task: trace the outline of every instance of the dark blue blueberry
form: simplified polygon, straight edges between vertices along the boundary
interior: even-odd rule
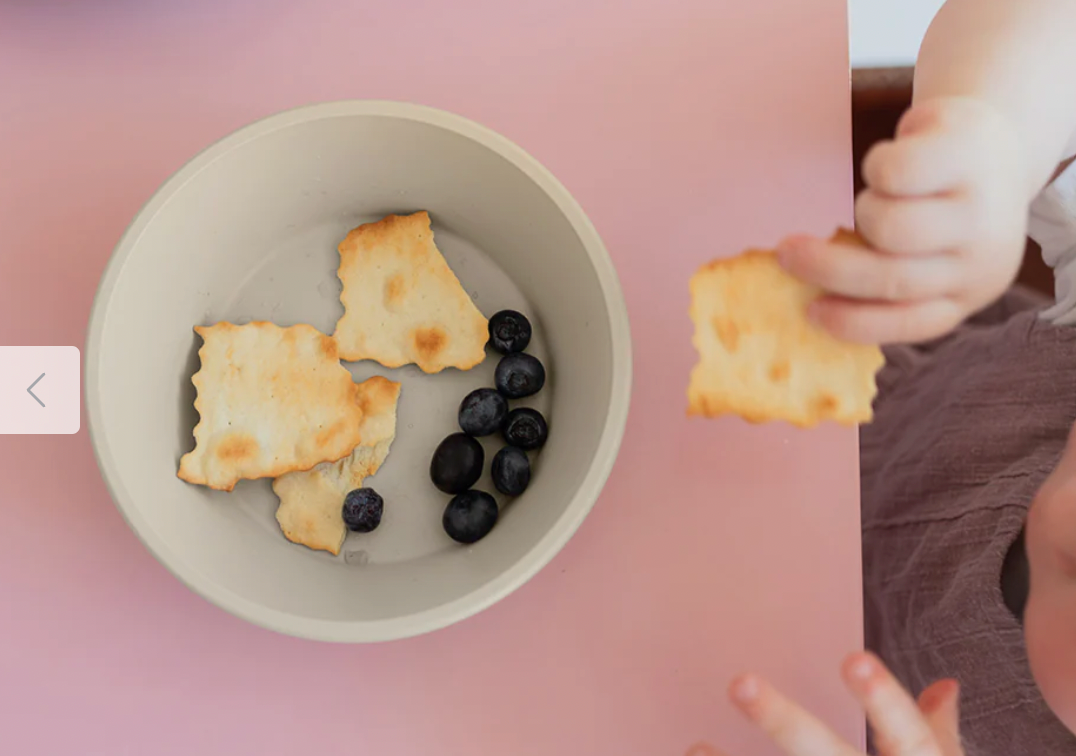
[[[528,408],[518,408],[510,412],[506,419],[502,433],[509,445],[528,451],[540,448],[546,441],[548,434],[548,426],[543,416],[536,410]]]
[[[484,463],[484,449],[477,440],[464,433],[455,433],[445,438],[436,449],[431,461],[430,472],[431,479],[436,487],[445,493],[456,494],[467,490],[477,482],[481,475]]]
[[[503,310],[491,317],[488,324],[491,346],[503,354],[510,354],[523,351],[529,344],[532,334],[532,328],[528,319],[519,312],[511,310]]]
[[[544,385],[546,376],[544,367],[538,359],[528,354],[519,353],[507,355],[501,359],[495,370],[495,386],[500,393],[510,399],[518,399],[533,395],[540,391]]]
[[[360,488],[351,491],[346,495],[342,513],[343,519],[348,529],[352,531],[366,533],[375,530],[379,525],[382,519],[384,503],[382,497],[371,488]]]
[[[469,490],[455,496],[446,507],[443,517],[443,526],[446,533],[454,540],[463,544],[472,544],[484,538],[494,527],[498,518],[498,509],[494,498],[485,492]]]
[[[526,452],[516,447],[508,446],[500,450],[494,457],[491,467],[491,474],[494,485],[499,492],[505,495],[514,497],[522,494],[528,486],[531,478],[531,466]]]
[[[508,402],[496,390],[488,388],[480,388],[467,395],[461,403],[459,411],[459,424],[462,430],[469,435],[478,437],[490,435],[499,431],[508,412]]]

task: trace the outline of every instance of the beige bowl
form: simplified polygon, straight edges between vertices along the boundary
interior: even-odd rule
[[[163,185],[133,221],[107,267],[94,303],[86,349],[86,401],[93,444],[112,497],[134,531],[158,559],[194,591],[244,619],[283,633],[332,641],[368,642],[404,637],[444,627],[486,608],[524,583],[561,549],[591,509],[613,465],[628,415],[632,366],[628,317],[613,265],[591,223],[564,187],[522,150],[491,131],[445,112],[399,103],[347,102],[311,106],[276,115],[239,130],[197,156]],[[193,447],[194,391],[190,379],[198,366],[195,325],[265,319],[284,325],[307,322],[330,334],[340,313],[336,244],[357,223],[417,209],[431,212],[436,242],[486,317],[507,306],[526,312],[536,327],[531,351],[547,363],[550,379],[534,403],[549,417],[550,440],[535,461],[532,484],[522,497],[505,505],[495,531],[473,547],[459,547],[444,534],[440,521],[447,499],[428,479],[429,460],[439,440],[456,429],[458,403],[471,388],[491,384],[496,355],[472,371],[425,376],[413,367],[392,371],[367,362],[348,365],[358,380],[377,373],[402,382],[397,438],[383,468],[367,481],[387,500],[383,523],[372,535],[350,534],[339,558],[291,544],[281,534],[274,518],[276,499],[267,480],[243,481],[230,495],[187,484],[176,478],[178,458]],[[496,445],[487,441],[487,467]]]

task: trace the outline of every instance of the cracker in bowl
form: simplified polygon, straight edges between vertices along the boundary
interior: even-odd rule
[[[751,250],[732,258],[716,260],[702,267],[691,279],[691,318],[695,325],[694,343],[700,358],[692,372],[688,391],[689,414],[710,417],[733,414],[755,423],[782,420],[807,428],[828,420],[847,425],[863,424],[872,420],[872,403],[877,391],[875,376],[885,361],[879,347],[842,342],[807,319],[807,307],[822,292],[784,272],[772,251]],[[833,239],[846,242],[859,240],[852,232],[840,230]]]
[[[335,341],[307,324],[284,328],[263,321],[238,326],[227,322],[194,329],[204,340],[199,352],[201,367],[191,379],[197,390],[195,408],[201,417],[194,429],[195,449],[181,457],[178,477],[188,482],[230,492],[240,479],[274,478],[293,471],[309,469],[322,462],[338,460],[349,455],[361,439],[362,408],[358,388],[349,371],[340,364]]]
[[[450,367],[468,370],[484,360],[489,325],[435,245],[428,212],[420,212],[405,216],[390,215],[375,223],[365,224],[352,230],[338,247],[340,258],[338,276],[342,283],[341,301],[346,311],[337,324],[334,336],[338,343],[341,358],[346,361],[373,360],[391,369],[414,363],[426,373],[436,373]]]
[[[320,464],[307,471],[289,473],[274,480],[273,489],[280,500],[276,516],[283,533],[290,541],[338,555],[347,533],[342,514],[343,501],[350,490],[362,487],[364,479],[376,473],[387,457],[396,432],[396,411],[401,385],[378,375],[358,385],[363,416],[360,432],[361,440],[349,456],[335,462]]]

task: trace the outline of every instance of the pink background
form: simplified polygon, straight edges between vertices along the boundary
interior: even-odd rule
[[[637,353],[633,408],[621,457],[599,506],[567,549],[531,583],[484,615],[431,636],[374,647],[331,646],[293,640],[248,626],[189,593],[149,556],[117,515],[97,472],[85,427],[75,436],[0,437],[0,501],[6,520],[0,559],[0,736],[5,752],[27,754],[311,753],[680,756],[702,740],[741,756],[774,752],[726,704],[725,684],[741,668],[767,673],[852,738],[860,737],[860,718],[837,682],[839,660],[862,643],[856,436],[831,427],[811,432],[684,419],[686,377],[692,361],[686,280],[701,261],[798,230],[825,233],[851,216],[846,6],[841,0],[596,0],[337,2],[330,0],[99,0],[75,3],[44,0],[0,3],[0,345],[81,344],[95,286],[112,247],[140,204],[188,156],[238,126],[279,109],[316,100],[363,97],[411,100],[460,112],[515,139],[557,174],[591,214],[617,265],[629,305]]]

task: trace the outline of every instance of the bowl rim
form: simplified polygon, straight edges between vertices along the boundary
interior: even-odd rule
[[[305,105],[264,117],[234,131],[197,153],[158,187],[134,217],[117,244],[104,269],[92,302],[85,346],[84,390],[91,444],[107,490],[129,527],[158,561],[190,590],[222,609],[253,624],[283,634],[312,640],[353,643],[381,642],[417,636],[453,625],[489,608],[525,584],[554,558],[573,536],[595,504],[614,466],[626,426],[630,406],[633,358],[628,311],[614,265],[596,229],[574,197],[542,164],[514,143],[490,129],[454,113],[412,103],[383,100],[346,100]],[[488,148],[518,168],[553,200],[580,238],[597,275],[610,321],[612,336],[612,374],[609,409],[592,464],[564,512],[545,535],[506,570],[477,589],[444,604],[407,616],[370,621],[316,619],[267,607],[226,588],[188,563],[147,523],[125,489],[105,437],[99,387],[100,345],[106,325],[108,304],[128,257],[155,216],[186,183],[222,156],[256,138],[300,123],[344,116],[376,116],[408,120],[446,129]]]

